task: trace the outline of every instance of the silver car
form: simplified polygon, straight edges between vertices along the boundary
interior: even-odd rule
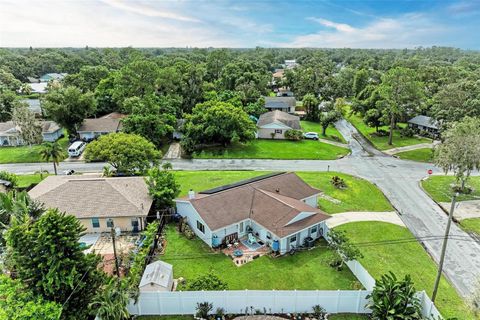
[[[318,133],[314,132],[307,132],[303,134],[303,137],[306,139],[319,140],[319,136]]]

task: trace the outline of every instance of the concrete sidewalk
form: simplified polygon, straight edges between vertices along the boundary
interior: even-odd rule
[[[346,212],[344,213],[333,214],[331,218],[328,219],[326,223],[329,228],[333,228],[347,223],[354,222],[371,221],[384,222],[394,224],[399,226],[406,227],[405,225],[398,215],[394,212]]]
[[[384,153],[391,155],[393,155],[402,152],[415,150],[427,148],[433,148],[433,147],[440,142],[436,141],[433,143],[424,143],[408,146],[401,147],[384,150]]]

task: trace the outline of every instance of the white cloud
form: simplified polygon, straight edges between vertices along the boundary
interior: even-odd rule
[[[326,19],[310,17],[306,20],[310,20],[318,23],[324,26],[336,29],[337,31],[344,32],[354,32],[356,29],[347,24],[337,23],[334,22]]]
[[[342,23],[338,23],[321,18],[306,18],[332,30],[321,30],[317,32],[309,34],[297,36],[290,42],[278,44],[278,46],[295,47],[339,47],[362,48],[410,48],[419,46],[442,45],[437,41],[451,31],[433,22],[426,16],[419,14],[406,14],[396,18],[379,18],[362,27],[355,27]]]
[[[236,38],[226,34],[224,30],[218,29],[204,23],[198,23],[196,19],[191,19],[184,15],[178,16],[167,10],[142,6],[135,2],[135,9],[122,7],[118,8],[104,2],[91,0],[77,1],[46,0],[33,3],[25,0],[0,0],[0,47],[82,47],[86,45],[93,47],[123,47],[127,46],[142,47],[184,47],[188,46],[209,47],[241,47],[246,45]],[[168,12],[168,18],[164,15]]]
[[[104,3],[112,7],[133,13],[150,17],[158,17],[176,20],[182,21],[193,22],[200,22],[200,20],[190,17],[178,14],[173,12],[169,12],[165,10],[159,10],[145,4],[138,2],[129,2],[121,0],[100,0]]]

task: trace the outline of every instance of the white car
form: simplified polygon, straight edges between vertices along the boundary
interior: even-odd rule
[[[314,132],[307,132],[303,134],[303,137],[306,139],[319,140],[319,138],[318,133]]]

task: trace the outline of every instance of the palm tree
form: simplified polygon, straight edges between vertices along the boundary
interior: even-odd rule
[[[60,145],[56,142],[44,142],[40,151],[40,154],[43,160],[47,162],[52,162],[54,167],[54,172],[56,176],[57,174],[57,166],[62,159],[63,151]]]
[[[129,297],[125,285],[113,278],[107,281],[107,283],[97,294],[92,301],[89,306],[96,311],[98,317],[102,319],[121,320],[130,318],[126,307],[129,301]]]

